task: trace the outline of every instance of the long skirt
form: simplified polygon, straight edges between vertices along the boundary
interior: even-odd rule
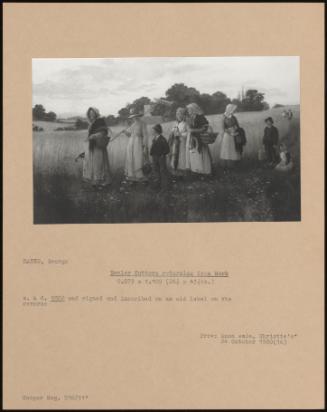
[[[197,149],[189,150],[190,144],[190,136],[189,134],[186,144],[186,168],[190,170],[195,173],[210,175],[212,171],[212,161],[210,151],[208,145],[202,144],[200,153]]]
[[[125,169],[125,175],[127,180],[134,181],[142,181],[147,180],[143,173],[142,168],[144,164],[144,157],[142,145],[142,138],[137,136],[131,136],[128,143],[127,148],[126,154]]]
[[[109,164],[108,154],[106,148],[101,148],[95,147],[91,150],[86,150],[83,165],[83,180],[94,185],[106,185],[111,183],[111,176]]]
[[[188,168],[187,165],[187,156],[188,154],[186,141],[187,143],[187,138],[185,137],[181,137],[180,140],[178,158],[177,167],[177,171],[183,172]],[[170,166],[175,172],[174,157],[175,156],[171,156],[170,165]]]
[[[221,146],[221,153],[220,155],[221,159],[226,160],[232,160],[236,161],[241,159],[241,155],[237,150],[236,152],[234,137],[229,134],[229,133],[225,132],[222,139]]]

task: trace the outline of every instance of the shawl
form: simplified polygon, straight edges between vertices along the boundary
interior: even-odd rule
[[[91,110],[95,113],[96,117],[96,118],[100,117],[100,113],[98,109],[95,107],[89,107],[86,113],[86,115],[89,121],[90,121],[89,114]]]
[[[108,142],[107,133],[108,133],[108,129],[104,118],[102,117],[97,117],[90,125],[88,131],[88,136],[92,135],[93,134],[101,132],[104,132],[106,136],[105,142],[100,141],[102,142],[99,142],[101,147],[102,147],[102,143],[106,146]],[[94,140],[90,140],[89,143],[89,150],[93,150],[95,146],[98,143]]]

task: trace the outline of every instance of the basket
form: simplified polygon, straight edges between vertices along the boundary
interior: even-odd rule
[[[201,133],[199,137],[202,143],[205,144],[211,144],[215,142],[217,138],[218,134],[219,133],[209,132],[203,132],[205,133]]]

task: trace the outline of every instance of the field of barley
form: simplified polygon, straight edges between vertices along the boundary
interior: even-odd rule
[[[38,132],[33,134],[34,172],[36,175],[41,174],[55,174],[60,173],[69,176],[81,176],[81,162],[75,164],[74,159],[78,154],[84,150],[84,140],[87,135],[87,131],[72,131],[54,132],[54,128],[63,124],[58,123],[40,122],[34,122],[45,128],[45,132]],[[245,147],[244,154],[244,158],[251,158],[256,157],[260,146],[263,134],[263,130],[265,126],[264,119],[269,116],[273,117],[275,121],[275,125],[279,130],[281,139],[288,140],[296,159],[299,154],[298,139],[290,135],[290,122],[286,119],[282,117],[282,108],[261,112],[251,112],[237,113],[237,117],[241,126],[245,130],[247,138],[247,143]],[[122,135],[108,145],[109,160],[111,168],[114,173],[122,169],[124,165],[126,149],[128,138]],[[219,162],[219,156],[222,134],[220,133],[215,143],[209,146],[210,148],[214,162]],[[207,117],[215,132],[221,132],[221,115],[212,115]],[[297,126],[299,122],[299,106],[292,109],[294,114],[292,124]],[[168,136],[172,126],[172,122],[163,123],[163,135]],[[114,135],[124,127],[118,126],[111,129]]]
[[[188,186],[191,191],[197,189],[199,200],[204,192],[213,191],[215,199],[206,203],[213,209],[202,213],[200,209],[195,212],[190,211],[190,205],[184,205],[185,213],[179,216],[173,209],[150,216],[148,211],[153,209],[155,201],[162,208],[165,201],[157,198],[149,189],[134,189],[129,198],[121,190],[120,184],[122,177],[128,138],[122,135],[108,145],[109,164],[114,177],[114,186],[108,194],[95,194],[81,188],[82,161],[74,162],[74,158],[84,150],[84,140],[88,131],[69,131],[55,132],[54,128],[59,124],[39,124],[42,122],[33,122],[44,128],[44,132],[33,132],[34,223],[63,223],[104,222],[113,223],[171,221],[191,221],[298,220],[300,204],[300,107],[295,105],[292,109],[294,115],[291,121],[282,116],[283,108],[273,109],[261,112],[245,112],[236,114],[240,124],[246,132],[247,142],[243,156],[244,175],[240,173],[235,179],[232,174],[223,177],[220,173],[221,120],[221,115],[206,116],[214,130],[219,133],[217,140],[210,148],[216,173],[209,189],[208,182],[177,182],[176,193],[185,191]],[[261,143],[265,125],[264,118],[272,116],[279,131],[281,141],[287,142],[295,163],[294,171],[285,179],[292,197],[288,199],[278,216],[274,211],[251,211],[251,207],[256,208],[256,204],[246,206],[247,210],[235,211],[235,215],[226,216],[224,202],[228,204],[227,193],[244,191],[243,184],[251,186],[260,176],[267,181],[273,180],[274,187],[283,186],[285,182],[258,164],[257,156]],[[275,200],[269,198],[272,187],[263,189],[265,197],[260,203],[270,207]],[[164,136],[168,137],[173,122],[162,123]],[[112,127],[113,134],[119,133],[123,126]],[[243,205],[249,204],[244,199],[248,197],[243,193],[238,196],[243,199]],[[288,205],[294,209],[290,215],[287,211]],[[124,211],[123,215],[116,212],[117,207]],[[176,206],[179,202],[179,198],[173,200]],[[174,190],[168,196],[173,196]],[[135,205],[138,201],[141,205]],[[283,196],[279,199],[283,201]]]

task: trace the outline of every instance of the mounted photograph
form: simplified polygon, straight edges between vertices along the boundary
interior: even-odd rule
[[[34,224],[234,222],[276,222],[301,220],[300,97],[300,60],[298,56],[248,56],[240,57],[54,58],[32,59],[32,107]]]

